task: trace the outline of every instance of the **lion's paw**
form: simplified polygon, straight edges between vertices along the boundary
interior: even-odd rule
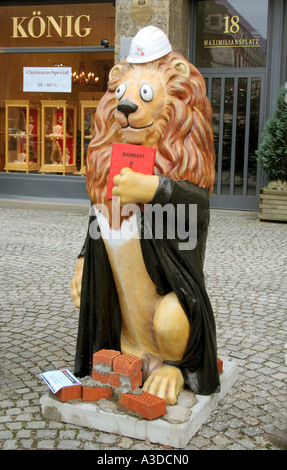
[[[166,399],[167,405],[172,405],[176,404],[178,394],[183,390],[184,384],[184,380],[181,372],[178,368],[171,366],[164,365],[159,369],[155,372],[151,374],[145,382],[143,386],[143,391],[147,392],[162,398]]]

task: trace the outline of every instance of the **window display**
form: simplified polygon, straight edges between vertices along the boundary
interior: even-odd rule
[[[39,136],[40,127],[39,112],[39,106],[28,101],[5,100],[6,119],[5,130],[6,149],[5,156],[5,170],[26,171],[26,172],[38,170],[40,167],[40,159]]]
[[[35,171],[45,174],[51,173],[85,175],[85,156],[91,133],[87,126],[92,122],[97,103],[106,90],[109,71],[114,63],[115,23],[115,7],[110,3],[54,4],[52,11],[50,3],[40,2],[42,5],[17,5],[17,13],[14,6],[0,6],[0,69],[5,71],[7,78],[0,81],[0,171],[29,173]],[[81,102],[87,104],[84,122],[81,117]]]
[[[77,105],[68,104],[64,101],[41,100],[42,118],[42,157],[41,172],[55,172],[59,173],[74,172],[77,170],[76,163],[76,144],[77,122]]]
[[[98,101],[80,101],[81,109],[81,168],[80,172],[83,176],[86,171],[86,155],[88,146],[93,134],[94,122],[95,113],[98,105]]]

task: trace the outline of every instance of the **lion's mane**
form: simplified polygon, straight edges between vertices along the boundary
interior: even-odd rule
[[[178,60],[184,60],[182,56],[174,52],[170,52],[167,56],[156,61],[140,65],[127,63],[126,60],[122,61],[119,74],[109,81],[107,90],[100,102],[96,111],[94,133],[88,149],[86,163],[87,190],[92,202],[107,204],[106,193],[109,171],[112,146],[113,142],[124,142],[124,137],[119,125],[114,119],[113,115],[118,103],[114,93],[122,78],[131,68],[144,67],[161,71],[168,78],[166,89],[168,97],[165,113],[157,123],[157,131],[159,135],[154,174],[163,174],[177,180],[188,180],[202,187],[209,188],[210,195],[213,188],[215,173],[215,161],[213,135],[211,124],[212,112],[210,104],[206,96],[206,89],[204,79],[196,68],[191,64],[187,62],[190,72],[190,77],[182,76],[172,64]]]

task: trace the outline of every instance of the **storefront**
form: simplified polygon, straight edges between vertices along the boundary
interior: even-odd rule
[[[258,206],[258,194],[264,182],[264,176],[257,162],[256,153],[265,121],[271,114],[276,101],[279,83],[286,83],[286,35],[282,29],[284,16],[286,20],[286,1],[284,10],[284,2],[263,0],[218,0],[212,1],[198,0],[194,9],[193,37],[196,44],[192,52],[194,61],[205,78],[209,97],[213,110],[213,127],[215,139],[216,165],[216,181],[211,202],[213,207],[256,210]],[[285,35],[285,53],[283,46],[284,33]]]
[[[205,79],[209,98],[213,108],[213,128],[215,139],[216,165],[216,180],[211,202],[212,208],[257,210],[259,190],[267,182],[255,157],[265,121],[271,116],[276,104],[278,88],[287,81],[287,5],[287,0],[170,0],[156,1],[118,0],[109,2],[88,0],[81,4],[71,1],[27,1],[20,2],[0,2],[0,66],[6,78],[0,81],[0,195],[41,197],[76,198],[80,187],[80,197],[85,197],[85,152],[90,139],[93,118],[97,103],[106,88],[108,73],[113,64],[125,56],[129,40],[139,29],[147,24],[158,26],[166,32],[174,49],[182,54],[198,67]],[[65,75],[73,77],[71,89],[65,87]]]
[[[25,5],[26,1],[12,6],[0,6],[0,68],[2,75],[0,82],[0,149],[1,171],[6,172],[72,175],[85,175],[85,154],[92,132],[94,115],[98,102],[106,88],[109,71],[114,63],[115,21],[115,9],[112,2],[98,3],[74,3]]]

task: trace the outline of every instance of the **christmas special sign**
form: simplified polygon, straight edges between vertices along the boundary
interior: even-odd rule
[[[72,85],[72,71],[71,67],[23,67],[23,92],[35,92],[70,93]]]

